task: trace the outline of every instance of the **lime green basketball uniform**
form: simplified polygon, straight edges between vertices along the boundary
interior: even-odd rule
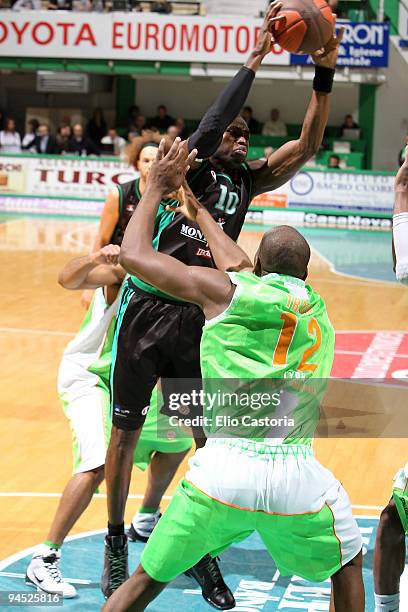
[[[74,473],[91,470],[104,464],[111,431],[111,415],[109,377],[116,315],[120,296],[108,307],[102,289],[97,289],[78,333],[66,347],[60,364],[58,376],[58,391],[66,415],[70,420],[73,439],[73,455]],[[153,393],[151,404],[142,433],[135,451],[134,462],[141,469],[145,469],[156,451],[172,453],[182,452],[191,448],[192,442],[191,436],[177,428],[169,426],[168,418],[159,413],[160,393]],[[169,430],[172,434],[172,438],[166,437]]]
[[[314,581],[325,580],[356,556],[361,548],[361,537],[346,493],[335,477],[314,458],[311,444],[317,420],[313,389],[322,394],[322,382],[330,376],[334,355],[334,333],[323,299],[300,279],[274,274],[260,277],[244,272],[230,274],[231,281],[236,287],[234,295],[226,310],[205,324],[201,345],[201,368],[203,373],[205,425],[210,436],[204,448],[198,450],[189,462],[189,470],[145,548],[141,560],[143,568],[155,580],[167,582],[197,562],[205,554],[217,555],[234,542],[241,541],[254,531],[258,532],[282,574],[295,574]],[[286,395],[284,406],[294,418],[274,435],[272,425],[261,426],[245,436],[244,420],[253,410],[250,404],[241,404],[242,391],[257,391],[267,382]],[[230,392],[234,385],[239,389],[238,400],[226,403],[215,391],[222,384]],[[257,416],[275,415],[282,407],[269,402]],[[229,426],[228,416],[238,422]],[[217,400],[209,402],[207,393]]]

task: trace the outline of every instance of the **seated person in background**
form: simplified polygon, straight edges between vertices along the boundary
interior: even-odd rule
[[[170,141],[174,142],[175,139],[180,135],[180,131],[177,125],[171,125],[167,130],[167,135],[170,140]]]
[[[328,160],[328,166],[326,167],[333,169],[340,169],[340,157],[337,155],[333,154],[332,156],[331,154]]]
[[[405,138],[405,143],[399,153],[398,160],[399,166],[402,166],[405,160],[406,156],[406,147],[408,144],[408,135],[406,135]]]
[[[81,124],[78,123],[73,126],[73,135],[70,139],[68,143],[68,147],[67,152],[78,155],[100,155],[99,150],[90,138],[84,136],[84,132],[83,128]]]
[[[11,9],[17,11],[26,9],[27,10],[41,10],[42,6],[41,5],[41,0],[18,0],[12,4]]]
[[[348,115],[345,115],[343,124],[340,127],[340,133],[341,137],[346,137],[347,135],[347,131],[350,130],[358,130],[360,129],[358,124],[354,121],[352,115],[350,114],[346,114]]]
[[[49,10],[72,10],[72,0],[49,0],[47,8]]]
[[[164,105],[159,105],[157,108],[157,115],[151,119],[150,124],[152,127],[156,127],[160,132],[166,132],[169,127],[174,124],[175,120],[167,114],[167,107]]]
[[[56,138],[58,150],[58,154],[65,154],[68,152],[69,142],[72,136],[72,129],[69,123],[62,123],[58,128]]]
[[[39,127],[39,121],[34,118],[27,121],[27,130],[22,140],[22,144],[21,145],[23,150],[29,152],[35,152],[34,140],[37,133],[38,125]]]
[[[19,133],[16,129],[15,119],[10,118],[6,118],[4,129],[0,131],[0,153],[21,153],[21,138]]]
[[[168,14],[172,12],[172,7],[170,3],[165,0],[156,0],[158,1],[152,3],[151,10],[153,12],[164,14]]]
[[[140,107],[136,105],[132,105],[129,107],[128,114],[128,130],[133,132],[136,119],[140,114]]]
[[[103,112],[102,108],[95,108],[93,112],[92,117],[89,121],[87,125],[87,133],[88,137],[92,140],[94,144],[98,146],[100,144],[101,140],[107,133],[107,124]]]
[[[41,123],[38,127],[37,133],[33,141],[33,145],[37,153],[42,154],[58,154],[58,145],[55,137],[50,134],[49,130],[49,126],[45,123]]]
[[[245,106],[242,111],[241,115],[245,120],[248,126],[249,130],[251,134],[259,134],[261,130],[260,127],[261,127],[259,122],[253,117],[253,111],[252,107],[248,106]]]
[[[107,135],[103,137],[101,141],[102,149],[104,152],[104,147],[106,147],[106,152],[108,152],[107,147],[111,146],[114,148],[110,151],[115,155],[120,156],[127,144],[127,141],[117,134],[117,129],[113,127],[114,128],[109,128]]]
[[[280,111],[276,108],[271,110],[270,116],[270,120],[265,123],[262,130],[262,134],[266,136],[287,136],[287,128],[284,122],[280,118]]]
[[[145,116],[138,114],[133,120],[132,124],[130,126],[129,131],[133,133],[136,136],[141,136],[144,129],[145,130],[147,126],[147,124]]]
[[[179,129],[179,135],[182,140],[186,140],[187,139],[189,135],[189,131],[186,126],[185,123],[184,119],[180,117],[176,120],[175,124]]]

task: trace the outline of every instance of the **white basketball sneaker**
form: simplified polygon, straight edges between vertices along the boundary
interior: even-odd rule
[[[62,577],[60,567],[60,562],[61,554],[60,550],[52,549],[45,546],[38,549],[34,554],[26,570],[26,584],[44,592],[52,594],[60,594],[65,598],[74,598],[77,594],[75,587],[67,582]]]

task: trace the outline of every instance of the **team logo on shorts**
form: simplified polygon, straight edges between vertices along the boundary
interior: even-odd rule
[[[130,413],[130,411],[126,409],[121,407],[119,404],[115,404],[114,409],[115,415],[123,417],[127,417]]]

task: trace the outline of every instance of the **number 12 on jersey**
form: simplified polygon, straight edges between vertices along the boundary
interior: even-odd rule
[[[288,312],[282,312],[280,316],[283,323],[273,357],[273,365],[278,366],[283,366],[287,365],[288,352],[294,336],[298,322],[298,317],[294,313]],[[304,352],[297,369],[299,371],[303,371],[314,372],[318,365],[317,363],[310,363],[309,360],[318,350],[321,344],[321,330],[315,318],[310,318],[308,325],[308,334],[312,340],[312,344]]]

